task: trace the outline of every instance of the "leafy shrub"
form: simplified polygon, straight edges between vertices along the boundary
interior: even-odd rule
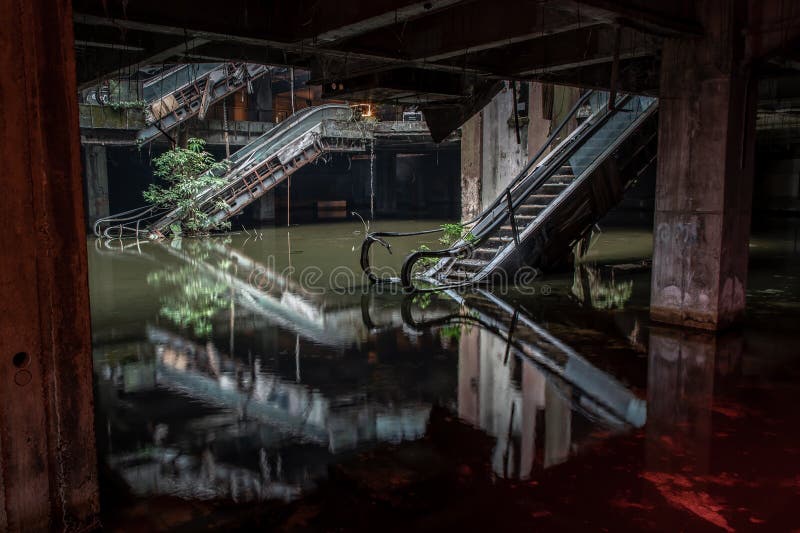
[[[145,201],[153,205],[169,209],[179,208],[182,212],[180,224],[182,233],[191,235],[203,234],[213,230],[223,230],[231,227],[228,222],[216,223],[210,220],[207,214],[201,211],[197,197],[200,193],[210,188],[219,188],[227,182],[218,175],[227,168],[225,162],[217,162],[211,154],[205,150],[205,140],[190,137],[186,148],[176,147],[155,158],[153,162],[155,175],[165,180],[164,186],[153,184],[144,192]]]

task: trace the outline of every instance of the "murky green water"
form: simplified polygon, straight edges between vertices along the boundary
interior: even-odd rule
[[[797,325],[800,282],[795,270],[799,257],[792,231],[753,240],[748,327],[721,337],[651,325],[648,321],[650,232],[639,230],[608,230],[601,234],[583,263],[573,271],[543,278],[529,291],[450,293],[423,297],[370,289],[361,276],[358,257],[365,228],[357,222],[287,228],[266,228],[213,239],[164,242],[89,241],[90,273],[99,446],[113,481],[104,491],[120,490],[141,501],[175,496],[186,502],[233,502],[255,506],[292,501],[284,527],[298,514],[311,516],[310,529],[353,528],[338,508],[352,506],[359,523],[408,524],[436,512],[446,526],[479,519],[473,514],[493,501],[507,512],[494,523],[538,524],[551,529],[594,529],[621,521],[637,528],[641,509],[678,528],[729,527],[761,520],[780,526],[794,523],[771,504],[796,497],[800,443],[794,411],[783,408],[785,397],[798,391]],[[396,241],[392,256],[375,246],[374,263],[399,270],[404,255],[425,240]],[[439,224],[395,221],[376,224],[372,230],[410,231]],[[774,444],[761,444],[763,419],[774,420]],[[736,466],[741,451],[750,449],[760,470]],[[794,467],[776,468],[777,449],[794,459]],[[769,499],[756,494],[761,483],[773,484]],[[700,504],[683,501],[680,490],[692,492]],[[151,528],[147,511],[129,511]],[[124,530],[125,514],[110,519]],[[416,495],[430,492],[424,505]],[[436,235],[426,243],[436,249]]]

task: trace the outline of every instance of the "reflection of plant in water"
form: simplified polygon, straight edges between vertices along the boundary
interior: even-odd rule
[[[582,264],[576,265],[572,289],[573,295],[584,304],[587,298],[594,309],[606,309],[623,308],[632,296],[633,280],[617,282],[612,275],[611,280],[604,282],[598,268]]]
[[[412,303],[413,303],[423,310],[430,306],[433,300],[433,293],[427,292],[423,292],[415,295],[412,299]]]
[[[462,330],[462,324],[453,324],[444,326],[440,329],[439,333],[442,340],[449,340],[457,342],[459,341],[461,336]]]
[[[147,283],[161,290],[166,294],[161,298],[160,314],[181,328],[191,329],[198,336],[208,336],[212,330],[212,319],[221,310],[229,306],[230,301],[228,285],[201,275],[197,266],[185,266],[177,269],[170,268],[150,273],[147,278]],[[196,261],[209,262],[211,241],[184,241],[186,253]],[[220,258],[215,267],[226,272],[233,264],[228,258]]]
[[[176,270],[169,269],[151,273],[147,279],[147,283],[164,290],[169,291],[169,295],[162,297],[161,302],[160,314],[181,328],[191,328],[196,336],[208,336],[211,332],[212,326],[211,321],[215,314],[228,305],[227,288],[224,284],[200,277],[196,269],[191,267],[183,267]]]

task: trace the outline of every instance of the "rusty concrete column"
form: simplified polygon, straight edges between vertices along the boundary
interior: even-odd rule
[[[482,112],[479,112],[468,120],[462,127],[461,148],[461,221],[471,220],[481,212],[482,180],[481,170],[482,166]]]
[[[517,143],[513,117],[515,102],[512,97],[512,91],[509,87],[500,91],[484,108],[481,113],[482,120],[481,161],[481,209],[489,206],[517,175],[528,162],[527,139],[527,131],[521,137],[521,143]]]
[[[98,500],[92,390],[92,364],[86,252],[71,1],[51,0],[0,0],[0,18],[4,25],[0,37],[0,67],[4,77],[0,87],[1,133],[0,156],[5,167],[0,212],[0,332],[0,531],[79,530],[97,525]]]
[[[744,313],[752,194],[756,87],[740,56],[744,34],[733,4],[721,10],[718,2],[706,1],[697,3],[698,18],[703,21],[706,33],[703,37],[667,39],[663,48],[660,86],[659,133],[653,268],[651,294],[651,317],[658,321],[712,330],[721,329],[738,321]]]

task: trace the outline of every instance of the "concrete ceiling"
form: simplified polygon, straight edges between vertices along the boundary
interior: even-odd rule
[[[421,105],[427,114],[450,118],[441,122],[441,131],[455,126],[495,93],[501,80],[535,80],[584,87],[615,87],[624,91],[655,94],[658,89],[660,51],[664,38],[702,34],[703,28],[695,21],[693,1],[653,2],[646,0],[355,0],[340,2],[313,0],[280,1],[230,0],[223,3],[194,0],[157,1],[153,0],[73,0],[79,87],[146,64],[170,62],[238,60],[277,65],[291,65],[311,70],[312,83],[322,84],[324,97]],[[748,40],[748,53],[766,55],[779,50],[796,50],[784,40],[773,42],[763,38]],[[769,28],[769,13],[755,0],[749,0],[748,10],[762,9],[757,19],[764,28]],[[619,74],[612,82],[611,71],[616,60]]]

